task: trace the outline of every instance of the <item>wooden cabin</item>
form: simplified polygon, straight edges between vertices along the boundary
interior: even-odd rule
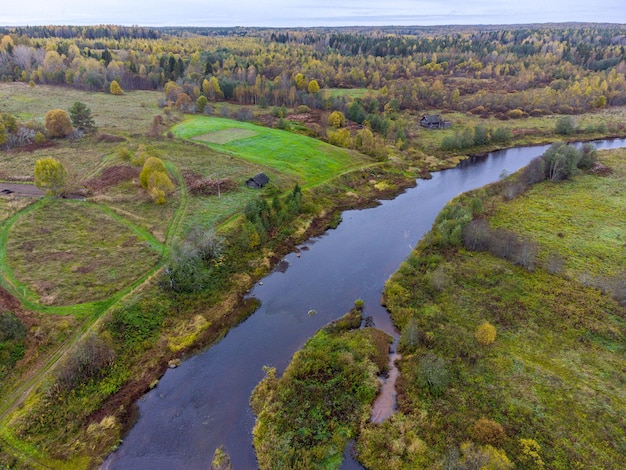
[[[451,122],[443,120],[440,115],[423,115],[419,122],[422,127],[429,129],[442,129],[451,127]]]
[[[246,182],[247,187],[255,189],[259,189],[266,185],[269,181],[270,181],[268,176],[263,173],[259,173],[253,177],[249,178]]]

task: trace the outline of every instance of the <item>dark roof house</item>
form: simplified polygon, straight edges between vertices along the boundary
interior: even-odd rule
[[[430,129],[438,129],[447,128],[451,127],[451,122],[443,120],[440,115],[423,115],[420,121],[420,126]]]
[[[247,187],[251,188],[258,189],[262,188],[264,186],[270,181],[268,176],[263,173],[260,173],[249,179],[246,182]]]

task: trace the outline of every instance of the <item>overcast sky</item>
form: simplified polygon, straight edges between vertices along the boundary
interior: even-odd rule
[[[479,24],[508,24],[562,22],[593,22],[626,23],[626,0],[396,0],[212,0],[0,0],[0,25],[61,25],[115,24],[126,25],[157,26],[258,26],[284,27],[307,26]]]

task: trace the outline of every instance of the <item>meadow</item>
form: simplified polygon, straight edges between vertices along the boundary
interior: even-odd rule
[[[312,186],[348,170],[371,162],[368,158],[356,152],[333,146],[317,140],[283,131],[217,117],[196,116],[172,127],[172,131],[176,137],[197,140],[218,151],[231,154],[266,168],[269,173],[275,172],[295,177],[303,187]]]
[[[454,447],[459,463],[480,457],[503,468],[621,468],[626,462],[623,434],[626,399],[622,370],[625,366],[626,322],[622,290],[611,288],[623,286],[622,239],[624,223],[622,187],[625,167],[624,150],[601,152],[600,161],[614,170],[610,175],[578,174],[573,179],[559,183],[541,182],[510,201],[505,197],[507,180],[460,197],[449,206],[472,206],[492,226],[512,230],[537,249],[536,263],[519,265],[489,253],[446,245],[435,235],[427,236],[387,283],[385,290],[386,304],[402,332],[398,404],[401,417],[426,444],[423,455],[444,462]],[[380,449],[376,436],[394,426],[390,423],[386,429],[373,427],[359,446],[364,453],[375,456],[369,463],[370,468],[383,468],[394,453]],[[483,324],[490,324],[495,335],[487,339],[478,332]],[[443,227],[440,218],[433,230]]]

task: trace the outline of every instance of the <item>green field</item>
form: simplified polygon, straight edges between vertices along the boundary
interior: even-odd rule
[[[0,86],[0,112],[7,112],[14,115],[23,121],[33,120],[42,123],[45,113],[51,109],[59,108],[67,110],[77,101],[83,101],[92,111],[94,120],[97,127],[108,132],[122,133],[145,132],[149,130],[153,116],[160,112],[157,104],[160,93],[152,91],[138,91],[128,92],[121,96],[116,96],[101,92],[87,92],[65,87],[53,87],[40,85],[31,87],[24,83],[15,82],[10,83],[2,82]]]
[[[44,200],[23,213],[11,225],[6,246],[0,248],[6,250],[6,262],[19,284],[25,287],[23,295],[30,291],[27,296],[44,305],[68,305],[105,299],[122,290],[155,266],[162,256],[162,247],[148,232],[139,229],[102,207],[77,201],[57,200]]]
[[[626,444],[624,437],[626,409],[626,391],[623,371],[626,366],[626,310],[619,302],[625,298],[623,249],[626,223],[623,187],[626,175],[625,151],[601,152],[600,161],[614,170],[608,177],[581,173],[568,182],[541,182],[509,202],[502,196],[506,181],[457,199],[459,205],[481,197],[484,217],[492,227],[506,227],[538,245],[536,266],[528,269],[486,252],[470,251],[459,246],[440,248],[436,236],[427,236],[385,286],[387,307],[402,330],[398,404],[402,419],[410,422],[408,427],[425,442],[424,453],[431,461],[443,458],[453,445],[460,449],[461,462],[471,454],[493,464],[507,460],[518,468],[625,468]],[[390,430],[374,428],[368,439],[358,444],[364,453],[378,456],[368,463],[370,468],[384,468],[392,454],[377,447],[381,434]],[[486,321],[495,327],[497,335],[493,343],[480,343],[476,331]]]
[[[267,128],[248,123],[213,117],[195,116],[171,128],[174,135],[179,138],[200,140],[212,149],[228,153],[265,167],[269,173],[278,172],[296,177],[303,186],[315,185],[348,170],[370,162],[367,157],[356,152],[330,145],[314,139],[280,130]],[[221,140],[228,135],[224,144],[214,143]],[[212,132],[217,134],[212,137]],[[242,130],[248,132],[242,134]]]
[[[358,98],[362,98],[369,93],[375,96],[379,94],[378,90],[373,90],[366,88],[329,88],[323,90],[322,93],[328,93],[332,97],[344,96],[348,96],[354,99]]]

